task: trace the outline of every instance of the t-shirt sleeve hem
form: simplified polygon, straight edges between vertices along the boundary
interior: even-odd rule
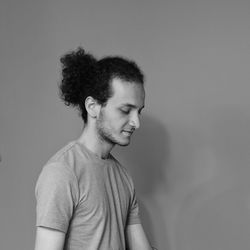
[[[59,223],[36,223],[36,227],[42,227],[51,229],[60,231],[66,234],[67,232],[67,228],[66,226]]]
[[[130,219],[127,224],[128,225],[141,224],[141,222],[140,218],[132,218],[134,219]]]

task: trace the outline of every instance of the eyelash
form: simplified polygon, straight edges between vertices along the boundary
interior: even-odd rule
[[[126,111],[128,110],[122,110],[120,111],[124,114],[129,114],[130,110]]]
[[[124,114],[128,115],[130,112],[130,110],[126,111],[121,109],[120,111]],[[142,111],[138,112],[138,115],[141,116],[141,112]]]

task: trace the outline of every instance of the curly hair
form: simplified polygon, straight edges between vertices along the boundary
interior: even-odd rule
[[[98,101],[98,103],[104,106],[112,95],[112,89],[110,83],[115,77],[125,81],[143,84],[144,82],[144,75],[135,62],[118,56],[113,57],[109,56],[98,60],[90,53],[86,53],[83,48],[79,47],[76,51],[73,51],[62,56],[60,60],[62,67],[62,80],[59,88],[60,90],[60,96],[67,106],[71,106],[76,107],[80,110],[81,116],[84,122],[87,122],[87,112],[85,108],[85,99],[89,96],[91,96]]]

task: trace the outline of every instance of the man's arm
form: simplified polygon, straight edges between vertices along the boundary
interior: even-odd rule
[[[37,227],[36,236],[35,250],[63,250],[64,243],[65,237],[65,233],[64,233],[60,231],[44,227]]]
[[[126,233],[129,250],[152,250],[152,248],[149,243],[143,228],[141,224],[133,224],[127,226],[127,230]]]

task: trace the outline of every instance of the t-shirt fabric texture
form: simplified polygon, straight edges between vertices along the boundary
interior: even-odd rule
[[[127,225],[136,224],[140,223],[138,204],[136,199],[135,192],[132,180],[124,167],[110,154],[107,159],[102,159],[75,140],[67,145],[53,156],[43,168],[38,178],[35,191],[37,202],[37,218],[36,225],[50,228],[62,231],[66,234],[64,250],[126,250],[125,231]]]

